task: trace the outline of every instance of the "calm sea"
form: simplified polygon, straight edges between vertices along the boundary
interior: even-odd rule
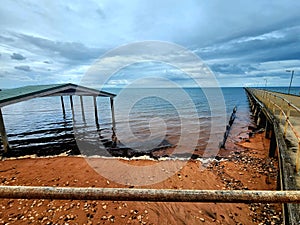
[[[213,89],[207,91],[195,88],[175,89],[169,89],[126,89],[126,93],[123,89],[112,89],[106,90],[116,94],[115,103],[116,134],[120,141],[119,145],[141,150],[147,150],[155,147],[164,140],[173,145],[184,145],[191,140],[197,139],[196,144],[192,144],[194,148],[205,148],[209,142],[221,142],[226,125],[222,120],[224,116],[227,124],[233,108],[237,106],[237,116],[232,135],[239,135],[241,130],[245,130],[250,122],[250,115],[247,98],[243,88],[222,88],[220,94],[208,99],[206,93],[219,93]],[[93,99],[87,96],[83,97],[84,105],[84,119],[82,112],[79,97],[73,97],[75,113],[75,117],[73,121],[69,97],[64,97],[66,115],[64,119],[59,97],[47,97],[34,99],[8,106],[2,109],[6,128],[11,146],[16,155],[33,154],[38,149],[38,155],[55,154],[67,151],[71,154],[79,154],[75,140],[93,144],[88,147],[110,143],[112,132],[111,133],[112,124],[109,98],[97,98],[99,125],[98,129],[95,121]],[[224,99],[225,104],[221,110],[215,109],[213,105]],[[300,88],[293,88],[293,93],[298,95]],[[276,91],[288,91],[285,87]]]

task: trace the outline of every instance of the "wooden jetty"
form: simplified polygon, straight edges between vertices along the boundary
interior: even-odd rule
[[[110,98],[112,121],[112,132],[115,136],[115,127],[114,104],[114,97],[117,95],[107,92],[101,91],[94,89],[78,85],[68,83],[66,84],[40,85],[28,86],[17,88],[11,89],[7,89],[0,91],[0,133],[2,140],[3,145],[3,149],[5,153],[9,151],[9,142],[6,131],[3,117],[1,109],[6,106],[9,105],[39,97],[44,97],[57,96],[61,98],[62,114],[65,119],[66,115],[64,97],[69,96],[70,100],[70,105],[72,113],[72,118],[75,122],[75,114],[73,102],[73,96],[79,96],[81,105],[82,117],[83,121],[85,121],[85,116],[83,100],[83,96],[90,96],[93,98],[94,106],[95,122],[99,130],[98,112],[97,105],[97,97],[106,97]]]
[[[270,138],[269,155],[271,157],[278,155],[280,171],[279,177],[281,190],[300,190],[300,112],[300,96],[286,94],[251,88],[245,88],[247,94],[249,99],[254,118],[257,124],[257,126],[265,128],[265,132],[266,138]],[[285,204],[283,208],[285,218],[285,224],[299,224],[300,220],[300,204]]]

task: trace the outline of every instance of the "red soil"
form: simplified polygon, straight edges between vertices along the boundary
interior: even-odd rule
[[[281,224],[281,204],[240,204],[190,203],[178,202],[174,203],[152,202],[96,201],[52,200],[0,199],[0,224],[109,224],[113,223],[118,224],[254,224],[270,222]],[[174,171],[169,178],[160,182],[145,186],[135,186],[135,188],[178,189],[239,189],[262,190],[276,190],[277,160],[268,158],[268,140],[264,139],[262,134],[257,134],[249,141],[243,141],[236,145],[232,144],[228,150],[223,150],[220,155],[227,155],[227,160],[211,163],[208,167],[200,169],[201,164],[200,160],[190,160],[178,171]],[[92,168],[85,158],[77,157],[54,157],[52,158],[33,158],[6,160],[0,162],[0,185],[7,185],[89,187],[104,187],[108,188],[121,187],[128,187],[131,185],[119,184],[106,178]],[[93,159],[97,164],[106,165],[109,170],[117,174],[122,172],[119,167],[120,163],[130,165],[137,166],[137,169],[157,162],[147,160]],[[153,170],[151,174],[139,179],[155,179],[164,173],[171,172],[177,161],[163,161],[164,168],[170,168],[160,171]]]

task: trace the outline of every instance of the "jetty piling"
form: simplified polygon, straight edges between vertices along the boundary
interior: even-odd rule
[[[115,114],[114,109],[114,99],[112,98],[110,98],[111,113],[112,117],[112,147],[115,147],[117,143],[116,130]]]
[[[83,101],[83,97],[84,96],[80,95],[80,102],[81,106],[82,120],[85,125],[86,123],[85,114]]]
[[[275,155],[277,148],[276,136],[274,131],[272,129],[271,134],[271,136],[269,150],[269,157],[275,157]]]
[[[97,101],[96,96],[93,96],[94,109],[95,121],[98,131],[100,129],[98,117],[98,116]]]
[[[70,104],[72,113],[72,119],[74,123],[75,121],[75,113],[74,108],[73,99],[72,95],[69,96],[70,100]]]
[[[63,118],[66,119],[66,115],[64,101],[63,96],[60,96],[61,100],[62,110],[63,114]]]

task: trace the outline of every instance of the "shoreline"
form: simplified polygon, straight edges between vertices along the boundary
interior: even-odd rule
[[[249,139],[235,143],[230,143],[226,152],[226,159],[213,161],[204,169],[200,170],[201,160],[189,159],[181,169],[172,173],[168,178],[163,181],[144,186],[135,186],[131,184],[121,184],[108,179],[95,171],[83,157],[64,156],[47,158],[31,158],[1,161],[0,181],[2,185],[52,186],[85,187],[103,187],[114,188],[118,187],[129,188],[187,189],[254,190],[276,190],[277,184],[277,163],[275,159],[270,159],[266,150],[269,140],[265,139],[263,134],[258,133]],[[183,203],[177,202],[173,203],[155,202],[151,203],[145,202],[104,201],[46,200],[30,200],[22,199],[18,200],[0,199],[2,210],[0,214],[0,225],[6,222],[33,223],[49,224],[53,223],[66,224],[70,223],[87,224],[167,224],[257,224],[268,221],[277,224],[282,224],[281,204],[254,204],[206,203]],[[145,166],[155,164],[157,160],[137,159],[126,160],[113,158],[95,158],[97,162],[111,167],[106,167],[118,174],[122,174],[116,163],[120,161],[124,164],[135,166],[136,170]],[[167,170],[158,172],[150,171],[153,173],[144,176],[141,180],[149,180],[161,176]],[[179,161],[175,159],[160,162],[171,168]]]

